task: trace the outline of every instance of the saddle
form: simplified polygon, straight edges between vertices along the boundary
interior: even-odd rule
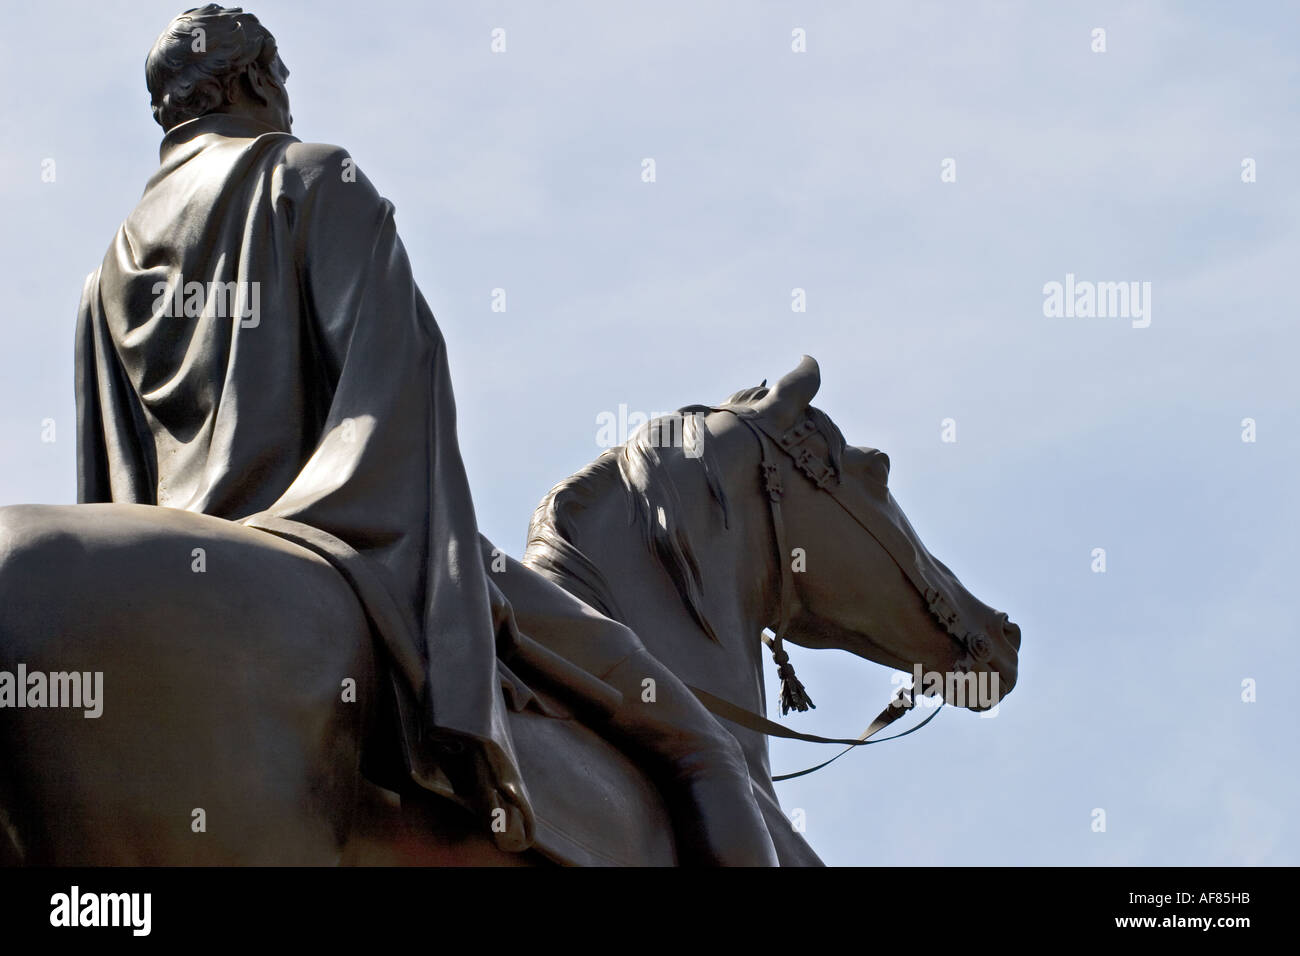
[[[533,853],[520,855],[520,863],[537,862],[536,854],[552,863],[569,866],[673,866],[678,862],[671,821],[661,794],[648,776],[618,747],[587,725],[557,696],[535,684],[516,683],[506,711],[517,760],[535,818]],[[361,829],[370,833],[350,845],[343,862],[353,865],[459,865],[500,864],[502,855],[467,814],[454,813],[455,824],[448,821],[448,813],[463,805],[446,775],[438,771],[441,786],[413,793],[394,773],[398,756],[390,751],[392,736],[376,734],[370,738],[367,779],[363,781]],[[389,706],[400,706],[395,695],[382,695]],[[405,848],[394,857],[393,847]]]
[[[561,719],[529,709],[509,713],[510,724],[520,766],[536,818],[535,849],[556,863],[585,866],[671,866],[677,862],[670,818],[657,788],[619,749],[576,719]]]

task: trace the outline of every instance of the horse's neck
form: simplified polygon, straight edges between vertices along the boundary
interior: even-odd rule
[[[610,534],[610,527],[626,527],[625,502],[612,500],[585,513],[578,523],[582,549],[603,573],[623,622],[637,633],[645,647],[685,682],[759,714],[766,713],[761,636],[768,600],[763,592],[770,572],[755,556],[766,556],[771,546],[763,530],[746,528],[743,517],[732,516],[732,527],[727,532],[699,536],[696,560],[707,576],[704,585],[709,620],[719,641],[715,642],[697,624],[666,571],[646,548],[639,534]],[[771,788],[766,736],[723,722],[743,746],[755,780]]]

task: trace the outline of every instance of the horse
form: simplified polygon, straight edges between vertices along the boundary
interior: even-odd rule
[[[581,712],[539,686],[537,707],[511,706],[511,729],[537,820],[535,846],[522,854],[499,850],[448,788],[439,792],[382,786],[366,778],[364,754],[382,714],[382,673],[370,628],[352,591],[329,562],[289,541],[211,516],[144,504],[15,505],[0,508],[0,674],[48,675],[38,696],[0,701],[0,863],[67,865],[672,865],[677,859],[664,800],[636,762],[580,719]],[[921,543],[887,488],[888,458],[876,449],[849,447],[830,418],[810,405],[821,375],[807,356],[773,387],[749,388],[720,405],[683,408],[690,446],[664,446],[657,421],[551,490],[533,515],[523,564],[634,630],[645,646],[699,693],[760,714],[765,700],[761,632],[811,648],[838,648],[889,667],[999,677],[1000,697],[1014,687],[1020,633],[1005,615],[977,601]],[[782,865],[815,865],[821,861],[780,811],[762,733],[727,722],[742,747]],[[789,572],[794,551],[807,568]],[[977,710],[990,700],[953,701]]]
[[[806,357],[770,390],[763,386],[738,392],[720,407],[688,406],[666,420],[644,424],[624,447],[607,451],[591,465],[554,488],[535,511],[523,560],[601,612],[631,627],[650,651],[685,682],[752,714],[765,712],[762,631],[773,630],[792,643],[815,649],[834,648],[910,673],[918,663],[926,674],[965,674],[968,679],[943,682],[967,709],[985,710],[1010,692],[1016,683],[1020,630],[1007,615],[980,602],[924,547],[888,488],[889,458],[877,449],[849,446],[829,416],[809,404],[821,385],[816,361]],[[772,781],[766,734],[752,727],[727,724],[745,751],[755,789],[783,865],[820,862],[781,810]],[[982,678],[997,674],[997,691],[985,698],[961,691]],[[640,535],[611,533],[632,524]]]

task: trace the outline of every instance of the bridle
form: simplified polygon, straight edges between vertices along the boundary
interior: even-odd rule
[[[968,627],[941,589],[917,565],[914,548],[895,529],[871,516],[866,516],[835,492],[841,480],[835,469],[806,443],[818,430],[816,423],[806,415],[786,431],[776,432],[758,411],[748,406],[722,405],[708,410],[734,414],[756,438],[760,447],[760,474],[769,507],[780,580],[779,614],[769,644],[781,681],[780,703],[782,715],[815,707],[790,663],[783,641],[797,598],[781,504],[785,493],[777,450],[792,461],[795,467],[864,529],[891,558],[925,602],[927,609],[966,654],[955,666],[959,672],[969,671],[993,653],[986,636]],[[877,740],[869,739],[915,706],[920,687],[901,688],[876,719],[856,738],[829,738],[795,732],[737,705],[692,687],[692,691],[714,714],[766,735],[812,742],[845,744],[844,750],[822,763],[799,772],[773,776],[774,782],[802,776],[822,768],[854,748],[904,737],[929,723],[943,706],[942,702],[928,718],[906,732]]]

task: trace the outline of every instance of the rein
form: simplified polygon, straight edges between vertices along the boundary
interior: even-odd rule
[[[930,612],[967,654],[956,666],[965,672],[992,654],[986,637],[965,627],[958,612],[916,565],[914,549],[896,533],[877,528],[834,492],[840,481],[835,469],[804,443],[818,431],[813,419],[806,417],[781,434],[775,434],[753,409],[724,406],[710,410],[731,412],[752,431],[761,446],[760,473],[769,505],[778,567],[781,577],[778,619],[772,638],[762,637],[769,645],[781,679],[780,697],[782,717],[792,710],[805,711],[816,706],[795,674],[782,640],[793,613],[795,588],[781,506],[784,491],[781,470],[772,448],[779,449],[820,490],[826,492],[889,555],[923,599]],[[842,744],[846,747],[830,759],[801,771],[772,777],[774,782],[807,775],[823,768],[856,747],[897,739],[921,729],[936,716],[943,703],[925,720],[905,732],[877,740],[869,739],[915,706],[919,688],[901,688],[871,724],[857,738],[829,738],[793,731],[760,715],[697,688],[689,688],[713,714],[768,736],[818,743]]]

